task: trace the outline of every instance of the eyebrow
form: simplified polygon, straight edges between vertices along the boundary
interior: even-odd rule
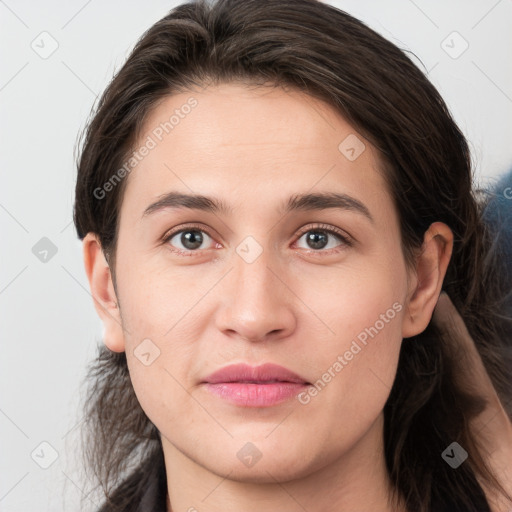
[[[337,209],[359,213],[364,216],[373,224],[374,219],[369,210],[362,202],[348,195],[341,193],[326,192],[324,193],[316,193],[298,194],[292,195],[280,210],[284,215],[293,211],[309,211],[314,210]],[[147,207],[142,216],[143,218],[155,212],[169,208],[179,208],[192,209],[227,215],[231,215],[234,211],[227,203],[219,199],[202,195],[178,193],[179,192],[169,192]]]

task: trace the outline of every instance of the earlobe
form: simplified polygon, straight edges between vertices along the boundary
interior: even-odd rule
[[[104,325],[104,343],[112,352],[123,352],[125,349],[125,343],[121,317],[116,294],[112,280],[111,272],[105,257],[100,243],[97,237],[94,233],[89,233],[84,237],[83,244],[83,252],[85,269],[88,279],[95,308]]]
[[[439,222],[434,222],[425,233],[421,251],[416,261],[416,270],[414,282],[412,283],[402,327],[402,336],[406,338],[419,334],[425,330],[430,321],[441,290],[453,249],[453,234],[451,230],[446,224]]]

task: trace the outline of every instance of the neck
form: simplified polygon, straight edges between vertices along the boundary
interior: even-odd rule
[[[168,512],[177,511],[198,512],[205,510],[212,512],[232,512],[236,511],[255,512],[278,510],[285,512],[329,512],[333,510],[341,512],[405,512],[403,505],[391,504],[390,499],[392,487],[386,467],[383,449],[383,416],[381,415],[366,434],[350,451],[323,465],[319,461],[319,467],[316,471],[290,479],[279,480],[272,475],[272,468],[259,475],[257,481],[236,481],[229,478],[229,474],[221,475],[192,460],[163,437],[162,438],[168,485]]]

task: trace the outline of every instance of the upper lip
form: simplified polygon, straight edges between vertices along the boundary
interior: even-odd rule
[[[254,383],[277,382],[290,382],[294,383],[309,384],[306,380],[290,370],[281,366],[272,363],[268,363],[254,367],[243,363],[225,366],[205,378],[204,382],[215,384],[218,383],[241,382]]]

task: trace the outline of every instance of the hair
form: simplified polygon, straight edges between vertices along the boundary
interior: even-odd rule
[[[399,217],[401,248],[407,265],[412,267],[421,249],[424,233],[434,221],[446,222],[454,234],[453,251],[443,286],[466,324],[501,401],[512,419],[512,352],[502,340],[510,338],[511,320],[503,308],[502,257],[491,251],[496,235],[481,218],[485,201],[479,201],[473,188],[474,177],[468,144],[439,93],[407,53],[344,11],[315,0],[223,0],[189,2],[173,9],[144,33],[127,59],[103,93],[82,135],[73,219],[80,240],[91,231],[98,236],[115,281],[115,254],[119,222],[118,218],[127,179],[99,200],[94,191],[102,187],[126,162],[138,141],[146,116],[164,97],[205,85],[237,82],[255,86],[266,84],[297,90],[328,103],[378,150],[382,170]],[[461,359],[449,349],[450,342],[432,319],[424,332],[402,342],[396,378],[384,409],[384,445],[387,468],[398,499],[412,512],[437,512],[441,510],[476,512],[490,510],[481,481],[506,494],[484,459],[482,445],[469,422],[485,408],[485,400],[458,382]],[[140,407],[129,377],[125,353],[113,353],[102,345],[89,369],[83,445],[86,463],[104,493],[102,512],[152,510],[141,505],[150,486],[166,493],[165,469],[159,432]],[[441,453],[455,440],[470,454],[467,460],[454,471],[441,457]]]

